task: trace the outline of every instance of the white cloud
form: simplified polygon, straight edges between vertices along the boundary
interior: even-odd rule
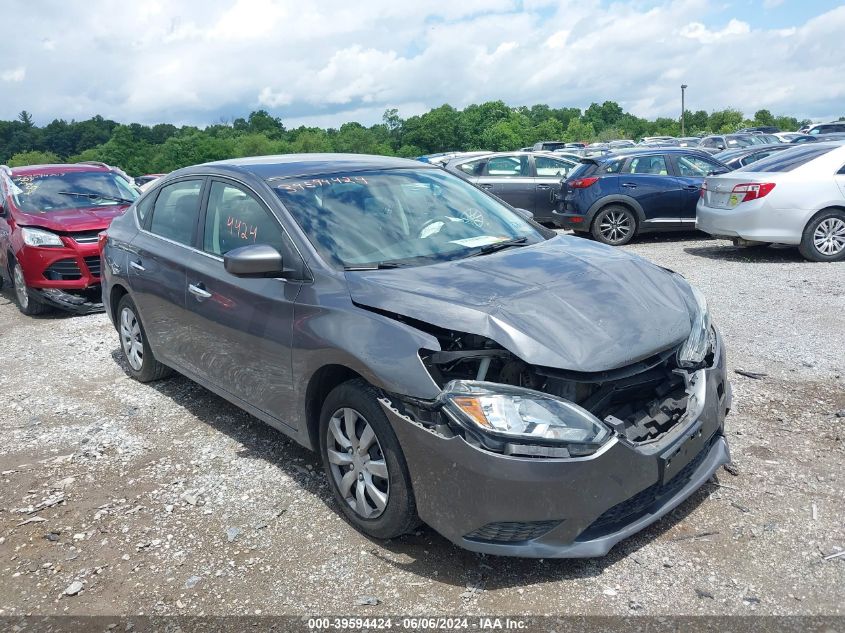
[[[21,66],[16,68],[7,70],[0,72],[0,80],[8,82],[22,82],[26,75],[26,71],[25,67]]]
[[[322,0],[318,4],[289,0],[186,0],[177,4],[153,0],[117,6],[110,0],[90,0],[84,7],[70,2],[51,12],[40,11],[25,0],[15,0],[16,28],[7,30],[0,42],[0,57],[8,68],[0,73],[2,80],[18,82],[14,90],[0,90],[0,118],[12,118],[24,107],[40,122],[101,115],[123,121],[209,123],[265,107],[289,126],[306,123],[337,125],[348,120],[376,123],[385,109],[397,106],[404,117],[447,103],[457,107],[497,98],[514,105],[541,103],[584,108],[594,101],[614,100],[640,116],[677,116],[680,83],[688,83],[687,104],[692,110],[738,107],[750,113],[760,108],[803,116],[839,116],[845,97],[845,80],[836,54],[845,26],[845,6],[776,29],[738,20],[706,0],[659,0],[627,3],[599,0],[479,0],[421,2]]]

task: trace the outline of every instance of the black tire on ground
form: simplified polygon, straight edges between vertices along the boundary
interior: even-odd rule
[[[341,384],[329,393],[321,408],[319,436],[320,451],[325,471],[335,499],[347,520],[364,534],[380,539],[390,539],[412,531],[420,522],[417,516],[415,500],[408,470],[400,444],[378,400],[378,392],[363,379],[354,379]],[[363,438],[364,425],[368,423],[376,437],[369,451],[360,453],[361,459],[383,461],[387,471],[387,477],[374,480],[372,474],[367,482],[361,479],[362,490],[367,490],[366,494],[371,495],[365,486],[376,481],[383,487],[387,482],[387,503],[377,516],[369,518],[358,513],[342,493],[336,477],[348,472],[354,483],[350,489],[350,495],[358,494],[358,479],[354,478],[354,470],[358,467],[351,464],[333,464],[329,457],[329,444],[332,443],[334,456],[339,453],[336,437],[330,429],[331,419],[349,408],[361,417],[353,417],[355,433],[361,436],[356,438],[355,448],[348,448],[347,451],[357,452],[358,440]],[[366,501],[375,508],[371,496],[366,496]]]
[[[845,260],[845,211],[838,209],[828,209],[820,212],[812,218],[803,231],[802,239],[799,245],[799,251],[805,259],[817,262],[833,262]]]
[[[20,312],[28,316],[37,316],[49,311],[50,307],[43,303],[33,296],[25,282],[22,269],[16,260],[12,260],[10,269],[13,288],[15,292],[15,298]]]
[[[116,312],[116,323],[122,352],[128,367],[129,374],[138,381],[144,383],[162,379],[172,374],[172,369],[161,363],[156,359],[149,345],[137,308],[130,296],[126,294],[119,301]]]
[[[627,244],[636,235],[638,224],[635,213],[625,206],[611,204],[601,209],[596,215],[592,223],[591,232],[595,239],[606,244],[617,246]]]

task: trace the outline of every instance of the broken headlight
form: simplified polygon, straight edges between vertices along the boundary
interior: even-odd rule
[[[697,305],[696,313],[693,319],[691,331],[688,338],[678,352],[678,364],[682,367],[697,367],[705,360],[711,345],[711,318],[705,297],[698,289],[690,284],[690,289]]]
[[[454,380],[447,384],[439,398],[441,404],[450,417],[465,428],[493,436],[500,440],[568,446],[570,455],[589,455],[611,437],[611,431],[588,411],[573,403],[541,392],[503,384],[474,381]]]

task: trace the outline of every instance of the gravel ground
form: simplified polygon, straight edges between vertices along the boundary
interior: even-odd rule
[[[727,343],[735,407],[727,421],[736,474],[724,472],[666,518],[597,560],[515,560],[473,554],[458,549],[428,529],[387,543],[367,539],[340,519],[315,456],[182,376],[146,386],[130,380],[121,367],[116,333],[103,315],[26,318],[19,314],[7,288],[0,298],[0,386],[6,405],[0,412],[0,614],[421,614],[686,614],[844,614],[845,556],[825,558],[845,550],[845,416],[845,344],[845,264],[810,264],[791,249],[741,250],[692,235],[648,237],[627,248],[683,274],[705,292]],[[767,374],[758,380],[735,374],[734,369]]]

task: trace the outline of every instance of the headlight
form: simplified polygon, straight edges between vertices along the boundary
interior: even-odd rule
[[[22,227],[21,231],[24,243],[29,246],[38,247],[62,247],[63,243],[58,235],[47,231],[35,228]]]
[[[690,334],[678,353],[678,364],[683,367],[695,367],[704,361],[710,347],[711,327],[711,318],[705,297],[696,287],[689,286],[697,304],[697,310],[693,320]]]
[[[588,411],[571,402],[543,393],[518,387],[485,382],[454,380],[447,384],[439,399],[446,411],[464,427],[503,439],[568,446],[570,455],[585,455],[593,452],[611,436],[610,430]]]

